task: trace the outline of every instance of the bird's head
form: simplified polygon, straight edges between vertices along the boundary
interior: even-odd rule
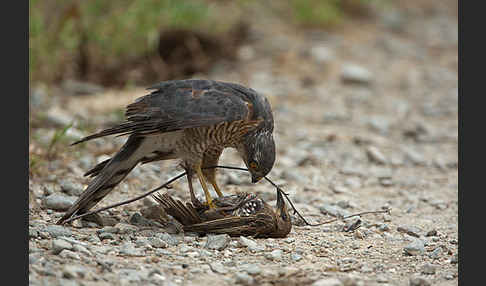
[[[237,147],[238,151],[249,171],[251,175],[253,184],[257,182],[269,173],[273,167],[275,160],[275,143],[273,138],[272,131],[261,129],[248,135],[244,139],[242,144]]]
[[[286,237],[287,235],[291,230],[292,225],[290,216],[281,190],[277,190],[277,198],[276,207],[275,211],[276,215],[277,228],[275,232],[272,233],[272,237]]]

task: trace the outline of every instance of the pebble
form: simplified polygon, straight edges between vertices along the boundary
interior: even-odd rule
[[[367,154],[369,160],[378,164],[387,164],[387,158],[383,154],[377,147],[373,146],[369,146],[366,150],[366,154]]]
[[[181,241],[178,236],[169,234],[170,233],[162,233],[155,235],[162,240],[168,244],[168,245],[173,246],[177,246],[180,242]]]
[[[84,267],[77,265],[66,265],[63,267],[62,276],[62,277],[70,279],[77,278],[82,278],[85,276],[86,270]]]
[[[371,83],[373,79],[373,74],[367,69],[361,66],[353,64],[347,64],[342,67],[341,74],[341,79],[343,83],[352,83],[363,84],[367,85]]]
[[[409,279],[409,286],[430,286],[431,284],[425,279],[421,277],[413,277]]]
[[[261,267],[259,265],[253,264],[248,264],[243,267],[242,267],[244,271],[251,275],[257,275],[261,273]]]
[[[133,233],[137,231],[138,231],[138,227],[129,224],[123,223],[118,223],[113,227],[116,227],[118,229],[118,233],[121,234],[128,234]]]
[[[265,257],[268,259],[276,261],[281,260],[283,252],[282,250],[278,249],[272,251]]]
[[[66,258],[70,258],[76,260],[80,260],[80,256],[77,253],[67,249],[63,249],[59,254],[60,257]]]
[[[165,241],[157,237],[150,237],[148,238],[148,242],[152,247],[159,248],[166,248],[168,247],[168,243]]]
[[[424,274],[435,274],[437,266],[429,263],[427,263],[422,266],[421,271]]]
[[[87,249],[83,246],[78,244],[74,244],[73,246],[73,250],[77,252],[81,253],[87,256],[92,256],[92,253]]]
[[[100,234],[106,233],[115,234],[119,233],[120,229],[118,227],[114,226],[106,226],[101,229],[97,230],[97,233]]]
[[[391,123],[387,117],[376,115],[371,117],[368,121],[368,126],[373,130],[379,133],[380,134],[384,135],[388,134],[390,127]]]
[[[223,266],[221,262],[213,262],[215,263],[210,263],[209,265],[212,271],[216,273],[223,274],[229,273],[228,272],[228,270]]]
[[[39,236],[39,231],[37,229],[31,228],[29,226],[29,238],[35,238]]]
[[[423,155],[417,151],[408,147],[407,149],[406,147],[404,151],[405,155],[405,159],[410,161],[412,164],[417,165],[425,165],[426,161]]]
[[[99,237],[101,241],[108,239],[114,240],[115,238],[113,234],[111,233],[101,233],[97,236]]]
[[[142,216],[140,213],[136,212],[130,218],[129,223],[133,225],[140,226],[150,226],[153,224],[152,221],[149,220]]]
[[[254,241],[254,240],[241,236],[239,239],[239,241],[240,245],[241,245],[248,248],[249,251],[253,252],[257,252],[264,251],[265,249],[265,245],[261,245]]]
[[[133,256],[142,256],[144,255],[141,250],[137,249],[136,249],[132,243],[124,243],[120,248],[119,253],[120,255]]]
[[[450,263],[453,264],[457,264],[458,262],[458,257],[456,253],[450,260]]]
[[[346,210],[338,206],[329,204],[328,203],[324,203],[323,205],[319,207],[319,210],[324,214],[328,214],[335,217],[344,217],[350,215],[350,213]]]
[[[238,283],[245,285],[254,285],[254,278],[251,276],[243,272],[237,272],[235,275],[235,282]]]
[[[84,188],[82,184],[76,182],[71,179],[62,179],[59,181],[59,185],[62,191],[71,196],[77,196],[81,195],[84,190]]]
[[[412,226],[402,225],[397,227],[397,231],[402,232],[415,237],[420,237],[421,228],[420,230],[418,227]]]
[[[408,245],[404,247],[404,249],[405,253],[412,256],[417,255],[424,253],[425,249],[424,244],[420,239],[413,239],[415,240]]]
[[[310,48],[310,54],[315,61],[321,64],[325,64],[330,62],[330,61],[334,59],[334,56],[332,51],[327,47],[323,45],[315,45]]]
[[[58,211],[64,211],[68,209],[74,202],[76,199],[75,197],[67,196],[53,193],[53,194],[43,198],[42,201],[42,206],[45,208]]]
[[[315,281],[313,284],[310,285],[315,286],[342,286],[344,285],[339,279],[335,278],[326,278]]]
[[[66,249],[70,250],[74,248],[73,247],[72,244],[64,240],[60,239],[54,239],[52,242],[52,247],[51,247],[53,254],[58,254],[62,251]]]
[[[437,230],[433,229],[433,230],[428,231],[426,234],[427,237],[434,236],[438,235],[437,234]]]
[[[300,261],[302,258],[302,256],[301,255],[296,253],[292,253],[291,255],[291,259],[296,262]]]
[[[231,239],[229,235],[225,234],[221,234],[219,235],[208,235],[207,238],[206,243],[204,247],[210,249],[218,250],[222,250],[226,248],[228,245]]]

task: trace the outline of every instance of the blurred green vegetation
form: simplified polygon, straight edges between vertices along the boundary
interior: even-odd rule
[[[88,58],[90,63],[105,67],[118,62],[127,61],[139,57],[145,53],[156,50],[159,36],[161,29],[182,28],[216,34],[226,31],[241,18],[251,23],[253,16],[246,8],[257,5],[259,9],[265,9],[270,2],[251,0],[139,0],[135,1],[123,0],[114,1],[100,0],[29,0],[29,79],[50,82],[61,80],[68,77],[75,78],[81,73]],[[296,25],[315,26],[324,28],[338,24],[349,16],[349,11],[362,10],[373,0],[290,0],[271,2],[271,6],[277,5],[284,9]],[[239,15],[236,11],[243,11]]]

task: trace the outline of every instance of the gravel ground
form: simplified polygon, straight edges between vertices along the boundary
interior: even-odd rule
[[[73,148],[63,141],[42,175],[30,175],[29,183],[29,283],[33,285],[319,285],[458,285],[458,59],[457,12],[438,5],[425,11],[407,8],[378,16],[375,21],[365,20],[352,23],[334,32],[313,31],[304,33],[272,18],[250,30],[252,41],[239,49],[240,64],[236,67],[222,61],[208,74],[194,77],[240,82],[268,96],[274,110],[277,153],[276,163],[269,177],[282,186],[302,214],[311,222],[321,222],[340,215],[390,208],[392,213],[363,215],[361,228],[353,232],[342,232],[346,220],[315,227],[305,226],[295,216],[293,229],[286,239],[231,238],[225,235],[201,237],[171,233],[148,223],[141,214],[154,203],[150,198],[103,212],[117,221],[115,226],[100,228],[76,222],[69,226],[53,225],[89,182],[82,174],[122,145],[125,138],[103,138]],[[81,127],[94,131],[120,120],[119,111],[135,98],[145,94],[145,87],[106,91],[88,96],[65,95],[62,91],[39,86],[33,89],[30,105],[33,110],[45,110],[47,125],[31,128],[31,151],[49,142],[57,128],[73,121],[75,125],[66,134],[70,142],[90,133]],[[161,184],[182,171],[171,161],[136,167],[122,184],[97,206],[103,206],[133,197]],[[225,193],[240,191],[256,192],[274,205],[275,189],[265,181],[252,185],[247,174],[235,171],[221,170],[218,179]],[[179,180],[167,192],[180,199],[189,200],[186,180]],[[223,153],[222,164],[243,167],[234,150],[228,150]]]

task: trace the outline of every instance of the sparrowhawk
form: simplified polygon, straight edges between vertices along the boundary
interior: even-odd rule
[[[238,84],[218,81],[189,79],[163,82],[149,88],[152,92],[139,98],[127,106],[125,114],[126,121],[116,126],[104,130],[77,141],[72,145],[108,135],[128,135],[127,141],[113,157],[100,163],[84,175],[94,177],[86,189],[58,222],[58,225],[75,215],[85,213],[117,186],[137,164],[172,159],[181,159],[181,165],[187,172],[191,200],[196,201],[192,185],[192,177],[196,175],[204,191],[207,204],[213,208],[212,199],[206,181],[211,184],[219,197],[223,196],[215,178],[215,169],[202,169],[217,164],[223,149],[230,147],[235,148],[251,173],[252,182],[256,182],[270,172],[275,162],[275,145],[273,137],[274,122],[270,104],[266,98],[252,89]]]

